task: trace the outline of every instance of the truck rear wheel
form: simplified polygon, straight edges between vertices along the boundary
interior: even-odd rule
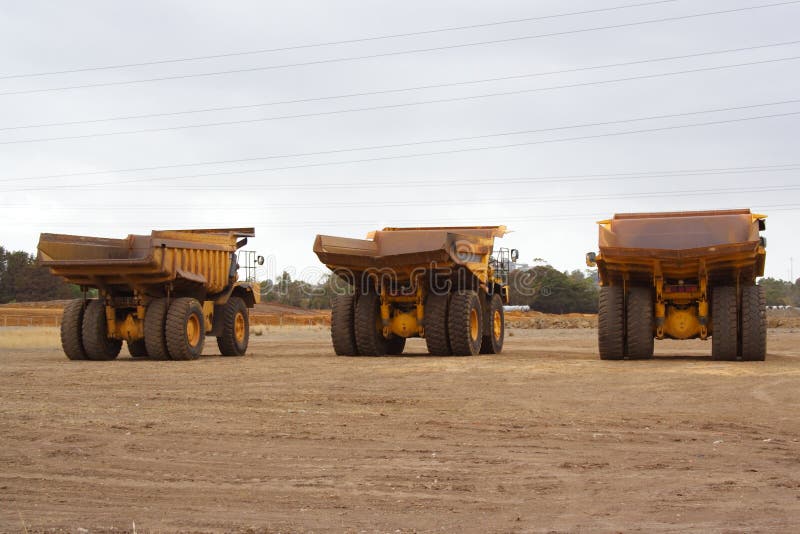
[[[712,323],[713,327],[712,336],[712,360],[737,360],[738,332],[737,297],[735,288],[730,286],[717,286],[712,289],[711,302]]]
[[[140,339],[133,341],[127,341],[127,345],[129,353],[133,358],[144,358],[148,357],[148,353],[146,347],[144,339]]]
[[[195,298],[176,298],[169,307],[166,322],[166,340],[170,358],[174,360],[190,360],[197,359],[202,353],[205,336],[205,327],[202,307]]]
[[[82,335],[83,345],[88,359],[100,361],[116,359],[121,349],[122,340],[108,338],[105,304],[104,300],[90,300],[84,312],[82,328]]]
[[[222,309],[222,317],[217,320],[222,320],[222,335],[217,337],[217,344],[221,354],[224,356],[243,356],[246,352],[249,342],[249,316],[246,304],[240,297],[231,297]]]
[[[377,293],[369,292],[359,296],[355,305],[355,335],[358,353],[365,356],[384,356],[387,352],[387,341],[382,332],[382,322],[380,314],[380,297]]]
[[[485,354],[498,354],[502,351],[504,339],[504,313],[502,300],[499,294],[495,294],[487,299],[484,311],[483,325],[483,335],[480,353]]]
[[[752,361],[764,361],[766,356],[766,338],[767,332],[766,309],[766,298],[763,286],[747,286],[742,288],[741,319],[741,355],[743,360]]]
[[[82,327],[85,305],[84,299],[76,299],[69,302],[63,311],[60,329],[60,333],[62,348],[66,356],[71,360],[86,360],[87,356],[82,341]]]
[[[431,355],[446,356],[452,354],[449,340],[448,329],[448,310],[450,298],[450,293],[443,294],[429,294],[425,300],[424,315],[424,329],[425,339],[428,351]]]
[[[623,286],[604,286],[600,288],[598,319],[598,343],[601,360],[620,360],[624,358],[625,343],[624,330],[624,297]]]
[[[632,287],[628,290],[626,309],[627,320],[626,345],[626,355],[632,359],[651,359],[654,352],[654,307],[652,290],[646,287]]]
[[[470,356],[478,354],[481,348],[483,333],[483,315],[478,294],[471,290],[459,290],[451,296],[448,314],[448,329],[451,349],[454,355]]]
[[[153,359],[164,360],[169,359],[169,353],[166,341],[166,320],[168,309],[168,302],[166,298],[160,298],[152,301],[146,309],[144,324],[144,335],[146,349],[149,357]]]
[[[332,300],[331,327],[331,338],[335,354],[340,356],[347,355],[354,356],[358,355],[358,350],[355,335],[355,312],[356,294],[334,294]]]

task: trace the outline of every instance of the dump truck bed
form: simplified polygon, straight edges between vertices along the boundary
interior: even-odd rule
[[[477,227],[466,227],[386,228],[369,234],[368,239],[355,239],[322,235],[317,236],[313,248],[320,260],[333,270],[346,269],[356,274],[372,269],[392,269],[399,275],[408,274],[415,269],[434,265],[438,268],[464,266],[485,282],[487,274],[486,259],[492,253],[495,237],[502,237],[507,229],[503,226]]]
[[[153,231],[150,235],[131,235],[123,239],[116,239],[58,234],[41,234],[38,247],[40,264],[50,268],[53,273],[75,284],[106,289],[117,287],[136,288],[147,292],[148,288],[161,288],[165,282],[202,284],[208,294],[220,292],[229,284],[232,260],[231,256],[238,248],[237,238],[254,236],[254,228],[237,228],[233,229],[210,229]]]
[[[613,219],[599,222],[599,255],[597,259],[601,280],[626,275],[635,279],[659,274],[672,278],[691,278],[704,270],[708,272],[711,280],[738,277],[752,278],[763,275],[765,252],[760,239],[759,230],[765,216],[752,213],[748,210],[616,214]]]

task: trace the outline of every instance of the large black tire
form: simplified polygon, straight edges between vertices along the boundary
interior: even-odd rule
[[[424,327],[425,339],[428,351],[431,355],[444,356],[452,355],[450,344],[447,325],[448,321],[448,312],[450,293],[444,294],[429,294],[425,300],[424,311]]]
[[[741,356],[743,360],[752,361],[764,361],[766,357],[767,322],[766,317],[766,298],[763,286],[747,286],[742,288],[741,317]]]
[[[600,288],[598,319],[598,343],[601,360],[620,360],[624,358],[625,352],[624,311],[624,292],[622,286],[605,286]]]
[[[631,287],[628,292],[626,307],[627,320],[626,329],[626,356],[631,359],[651,359],[654,352],[654,312],[653,291],[647,287]]]
[[[459,290],[451,296],[448,314],[448,330],[451,348],[454,355],[469,356],[478,354],[481,348],[483,333],[483,314],[478,293],[471,290]]]
[[[359,354],[356,342],[355,333],[355,312],[356,294],[334,294],[332,300],[331,329],[331,338],[335,354],[342,356],[355,356]]]
[[[62,347],[65,354],[70,360],[86,360],[87,356],[82,341],[82,327],[85,305],[84,299],[76,299],[69,302],[63,311],[60,329],[60,334]]]
[[[712,341],[712,359],[723,361],[737,360],[738,350],[738,321],[736,288],[729,286],[717,286],[712,289],[711,299]]]
[[[380,297],[377,293],[369,292],[359,296],[356,302],[355,309],[355,336],[358,353],[365,356],[383,356],[387,354],[387,339],[383,336],[382,329],[382,323],[380,315]]]
[[[133,341],[127,341],[127,345],[129,353],[133,358],[144,358],[148,357],[148,353],[146,347],[144,339],[140,339]]]
[[[168,311],[168,302],[166,298],[152,300],[146,309],[144,325],[145,344],[147,352],[150,358],[160,360],[165,360],[169,359],[169,353],[166,341],[166,319]]]
[[[240,297],[233,296],[228,301],[223,308],[221,317],[215,320],[222,320],[222,335],[217,337],[217,344],[221,354],[224,356],[243,356],[246,352],[249,342],[249,316],[246,304]]]
[[[406,342],[406,338],[401,336],[393,335],[387,341],[387,354],[392,355],[399,355],[403,353],[405,346]]]
[[[87,358],[91,360],[102,361],[115,359],[121,350],[122,340],[108,338],[105,305],[104,300],[89,300],[84,312],[82,328],[82,339]]]
[[[183,297],[175,299],[171,304],[166,318],[166,340],[170,358],[174,360],[193,360],[199,358],[202,353],[205,336],[205,327],[202,307],[196,299]]]
[[[498,354],[502,351],[504,340],[504,313],[502,299],[499,294],[495,294],[488,298],[484,307],[484,317],[483,336],[480,351],[481,354]]]

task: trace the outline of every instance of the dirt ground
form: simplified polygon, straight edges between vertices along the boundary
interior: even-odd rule
[[[503,355],[466,358],[422,356],[424,344],[414,339],[404,357],[352,358],[333,356],[326,328],[270,328],[252,339],[251,353],[243,358],[220,358],[211,342],[205,351],[209,356],[193,362],[135,361],[124,354],[115,362],[70,362],[53,346],[55,336],[41,336],[38,348],[0,348],[0,532],[73,531],[135,531],[338,532],[632,532],[677,531],[723,532],[796,531],[800,517],[800,329],[769,330],[769,359],[762,363],[711,362],[708,342],[656,342],[658,357],[651,361],[603,362],[596,357],[596,330],[512,330]]]

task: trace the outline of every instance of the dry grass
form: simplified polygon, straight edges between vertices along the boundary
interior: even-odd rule
[[[55,327],[0,327],[0,349],[19,348],[34,348],[38,349],[49,348],[60,348],[60,339],[59,328]]]

